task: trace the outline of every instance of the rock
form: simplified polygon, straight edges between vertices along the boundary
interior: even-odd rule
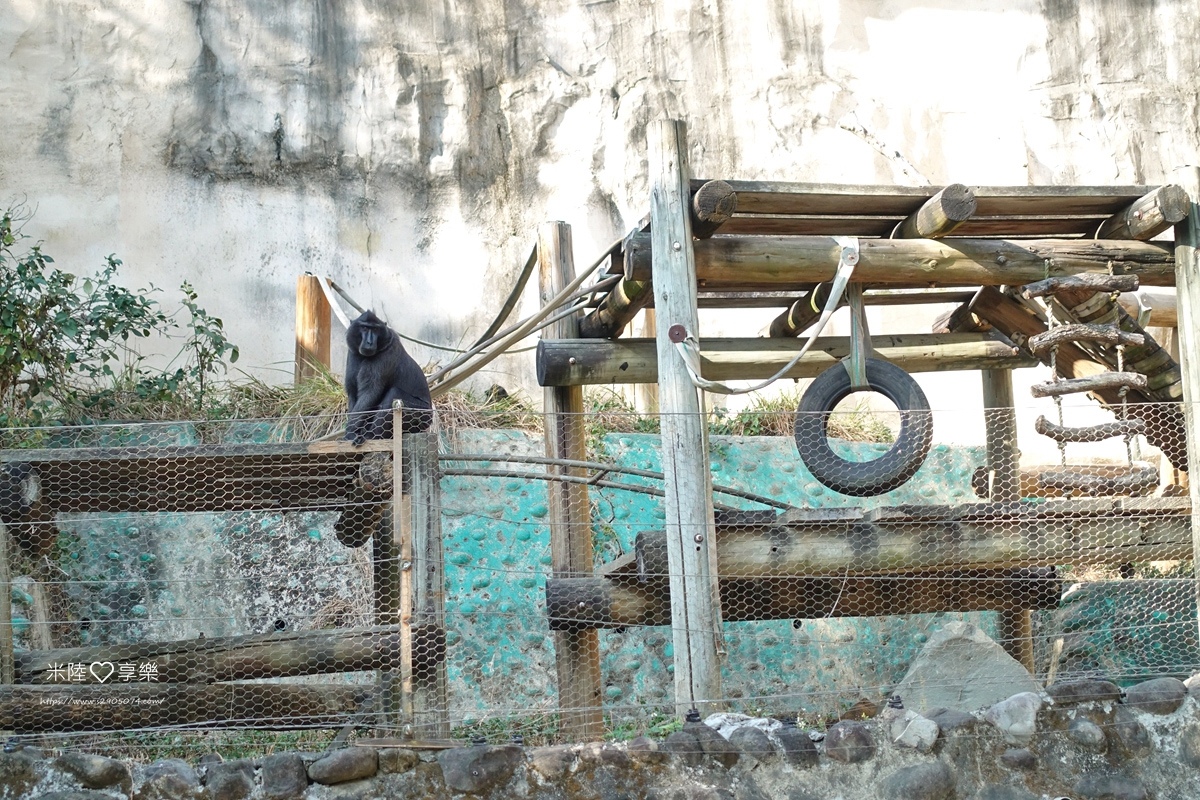
[[[76,752],[69,752],[58,758],[54,763],[55,767],[76,777],[82,785],[90,789],[103,789],[118,785],[126,795],[131,791],[132,777],[128,767],[118,760]]]
[[[254,766],[251,761],[242,759],[224,763],[209,763],[205,777],[205,784],[210,800],[245,800],[254,790]]]
[[[657,742],[646,736],[642,735],[630,741],[627,746],[627,751],[631,759],[635,761],[650,764],[658,764],[666,759]]]
[[[1032,692],[1024,692],[1012,696],[993,705],[985,712],[984,719],[998,729],[1010,744],[1023,744],[1029,741],[1035,731],[1036,715],[1042,705],[1041,697]]]
[[[1179,757],[1182,762],[1192,768],[1200,769],[1200,724],[1192,724],[1181,733],[1179,745]]]
[[[1074,705],[1089,702],[1119,702],[1121,695],[1120,690],[1114,683],[1099,679],[1083,679],[1056,683],[1046,688],[1045,691],[1057,706]]]
[[[622,769],[628,767],[631,761],[627,753],[622,749],[611,743],[592,742],[580,746],[577,751],[577,756],[581,764],[591,766],[605,764]]]
[[[743,754],[762,762],[773,760],[776,756],[776,752],[767,734],[759,728],[750,726],[738,727],[732,733],[728,741]]]
[[[295,753],[269,755],[262,759],[260,779],[263,797],[269,800],[289,800],[302,797],[308,786],[308,775],[303,759]]]
[[[313,782],[325,785],[332,785],[374,776],[378,770],[378,754],[375,749],[368,747],[349,747],[334,751],[310,765],[307,771],[309,779]]]
[[[845,763],[858,763],[870,759],[875,753],[875,744],[869,729],[863,723],[852,721],[843,721],[835,724],[828,729],[825,740],[826,754],[832,759]]]
[[[937,708],[922,715],[938,724],[940,733],[948,733],[971,730],[980,724],[980,720],[972,714],[948,708]]]
[[[225,761],[224,757],[218,753],[212,752],[213,753],[208,753],[201,757],[198,762],[200,766],[207,766],[213,764],[219,764]]]
[[[968,623],[949,622],[933,634],[894,691],[903,698],[906,707],[915,710],[945,708],[968,712],[991,705],[1014,694],[1038,691],[1040,687],[1025,668],[978,628]]]
[[[199,796],[201,789],[199,777],[193,768],[185,761],[178,759],[164,759],[150,764],[144,771],[142,785],[133,795],[134,800],[177,800]]]
[[[529,751],[530,766],[533,770],[547,780],[555,780],[566,774],[577,759],[571,745],[559,745],[534,748]]]
[[[882,780],[879,785],[881,796],[895,800],[955,800],[955,782],[953,772],[944,762],[933,762],[899,769]]]
[[[799,767],[815,767],[819,762],[819,754],[815,743],[807,734],[794,727],[789,726],[778,729],[774,735],[779,744],[785,758],[791,765]]]
[[[69,790],[55,791],[37,795],[37,800],[113,800],[113,796],[109,793],[95,790],[79,789],[77,790]]]
[[[702,722],[684,722],[683,732],[692,734],[698,741],[702,752],[718,764],[726,768],[731,768],[738,762],[740,755],[736,747],[723,737],[713,728]]]
[[[726,739],[730,739],[735,730],[745,727],[751,727],[756,728],[769,735],[785,725],[782,721],[773,718],[757,717],[736,713],[722,712],[711,714],[703,720],[705,724],[716,730]]]
[[[898,747],[917,750],[923,753],[929,751],[936,742],[939,734],[939,727],[937,723],[912,711],[906,711],[904,715],[891,721],[889,731],[893,743]]]
[[[383,748],[378,751],[378,772],[386,774],[400,774],[408,772],[415,768],[420,760],[416,751],[403,748]]]
[[[1132,712],[1125,708],[1118,707],[1113,720],[1108,726],[1108,734],[1111,740],[1124,750],[1126,755],[1133,756],[1145,755],[1153,749],[1153,744],[1148,731]]]
[[[508,745],[504,746],[478,746],[444,750],[437,756],[446,784],[452,791],[478,793],[486,791],[506,783],[523,760],[524,755],[522,747]]]
[[[13,797],[22,797],[40,778],[39,767],[42,760],[39,751],[33,751],[29,748],[24,748],[11,753],[0,753],[0,788],[8,788]]]
[[[1184,685],[1188,688],[1190,694],[1195,697],[1200,697],[1200,672],[1194,674],[1184,681]]]
[[[976,795],[975,800],[1040,800],[1040,796],[1036,795],[1021,787],[1007,786],[989,786],[984,788]]]
[[[1129,777],[1115,776],[1086,775],[1075,784],[1075,790],[1082,800],[1146,800],[1148,796],[1147,790],[1139,780]]]
[[[1066,733],[1067,738],[1089,751],[1101,753],[1106,751],[1107,745],[1104,731],[1095,723],[1085,717],[1077,717],[1069,723]]]
[[[1125,691],[1125,703],[1140,710],[1159,715],[1170,715],[1180,708],[1187,697],[1188,689],[1181,680],[1167,677],[1149,680],[1130,687]]]
[[[1024,771],[1033,770],[1037,765],[1037,760],[1033,752],[1026,748],[1011,748],[1004,751],[1000,757],[1000,762],[1005,766],[1011,769],[1026,770]]]
[[[676,756],[688,766],[698,766],[703,763],[704,755],[699,741],[692,733],[680,730],[670,733],[663,742],[661,748],[663,752]]]

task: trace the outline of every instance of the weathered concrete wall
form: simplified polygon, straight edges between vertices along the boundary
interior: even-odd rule
[[[1173,167],[1200,158],[1196,65],[1200,52],[1200,11],[1193,3],[1096,0],[910,0],[827,3],[480,0],[441,4],[370,0],[198,0],[149,4],[132,0],[0,0],[0,90],[6,119],[0,157],[0,202],[25,197],[38,211],[29,228],[65,266],[86,271],[111,251],[126,259],[125,277],[132,284],[194,282],[210,310],[225,318],[250,367],[285,379],[290,372],[294,277],[306,269],[330,275],[410,334],[452,344],[472,339],[494,314],[543,219],[572,222],[578,258],[584,263],[646,211],[644,126],[669,115],[689,120],[694,172],[706,176],[870,183],[1124,183],[1161,181]],[[531,355],[501,361],[483,380],[532,386]],[[767,319],[742,313],[706,323],[706,330],[756,331]],[[437,353],[416,347],[420,361]]]

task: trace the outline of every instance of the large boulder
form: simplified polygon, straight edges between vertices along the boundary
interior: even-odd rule
[[[976,626],[962,622],[950,622],[933,634],[894,692],[902,698],[906,708],[922,711],[943,708],[966,712],[988,707],[1010,696],[1025,692],[1038,692],[1041,688],[1026,669]]]

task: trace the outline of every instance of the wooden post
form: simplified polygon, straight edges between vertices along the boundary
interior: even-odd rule
[[[640,382],[635,385],[635,408],[639,414],[650,415],[657,415],[659,411],[659,399],[658,386],[656,382]],[[639,337],[654,338],[656,331],[656,313],[654,309],[648,308],[643,311],[643,316],[638,333]]]
[[[685,124],[679,120],[656,121],[648,130],[648,156],[651,192],[652,268],[655,301],[662,458],[666,495],[664,500],[669,560],[676,710],[681,714],[694,707],[704,714],[719,709],[722,695],[719,655],[723,650],[708,446],[702,400],[670,338],[671,327],[681,326],[698,339],[697,285],[689,211],[689,178]]]
[[[413,627],[418,630],[431,632],[436,635],[428,642],[414,642],[414,649],[419,645],[423,650],[443,646],[445,626],[445,601],[440,483],[441,473],[438,458],[438,433],[430,432],[405,435],[404,451],[409,459],[408,473],[410,486],[408,501],[410,509],[413,561]],[[431,668],[415,669],[413,688],[414,736],[419,739],[450,737],[448,683],[445,659],[439,657]],[[429,664],[425,652],[413,657],[415,665]]]
[[[594,630],[571,630],[555,632],[555,651],[562,734],[573,740],[597,740],[603,736],[602,687],[598,633]],[[586,484],[553,481],[547,485],[553,577],[557,578],[589,576],[594,569],[589,499]],[[545,453],[550,458],[587,460],[585,425],[582,386],[546,388],[544,395],[545,431]],[[570,225],[560,222],[546,222],[539,227],[538,251],[540,296],[543,306],[575,279]],[[573,315],[548,326],[543,335],[550,337],[574,338],[578,336],[578,317]],[[586,471],[571,468],[547,467],[555,472],[586,476]]]
[[[963,184],[951,184],[938,192],[898,225],[892,238],[925,238],[934,239],[946,236],[975,213],[977,202],[973,192]]]
[[[392,470],[393,490],[392,499],[373,532],[372,544],[375,614],[375,625],[401,625],[401,668],[398,672],[391,670],[381,670],[379,674],[380,712],[376,730],[378,736],[386,737],[395,736],[402,712],[411,701],[412,645],[410,619],[402,602],[404,585],[402,558],[403,543],[398,543],[397,538],[402,538],[405,527],[402,490],[403,438],[401,434],[401,409],[396,406],[393,410]]]
[[[995,502],[1015,502],[1020,500],[1019,473],[1019,455],[1011,370],[982,370],[989,499]],[[1032,637],[1032,612],[1028,609],[1002,609],[998,611],[999,640],[1006,651],[1032,674],[1035,670]]]
[[[14,630],[12,622],[12,605],[11,600],[12,582],[8,555],[9,539],[6,527],[0,522],[0,686],[9,686],[15,682],[14,642]]]
[[[330,345],[332,321],[332,310],[316,276],[308,274],[298,276],[296,294],[295,363],[294,382],[298,384],[318,373],[320,365],[327,369],[331,367]]]
[[[1187,218],[1175,225],[1175,260],[1179,347],[1185,417],[1184,421],[1189,469],[1189,493],[1192,511],[1193,567],[1197,582],[1198,624],[1200,626],[1200,478],[1190,473],[1200,461],[1200,329],[1200,205],[1200,166],[1183,167],[1176,172],[1177,183],[1187,192],[1191,203]]]

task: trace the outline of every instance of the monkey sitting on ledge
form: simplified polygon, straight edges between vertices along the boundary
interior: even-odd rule
[[[393,438],[392,402],[399,399],[404,406],[402,433],[416,433],[428,430],[432,423],[432,403],[427,378],[417,363],[404,349],[397,334],[371,311],[366,311],[351,323],[346,336],[348,351],[345,379],[345,385],[350,413],[345,438],[358,446],[368,439],[389,439]]]

